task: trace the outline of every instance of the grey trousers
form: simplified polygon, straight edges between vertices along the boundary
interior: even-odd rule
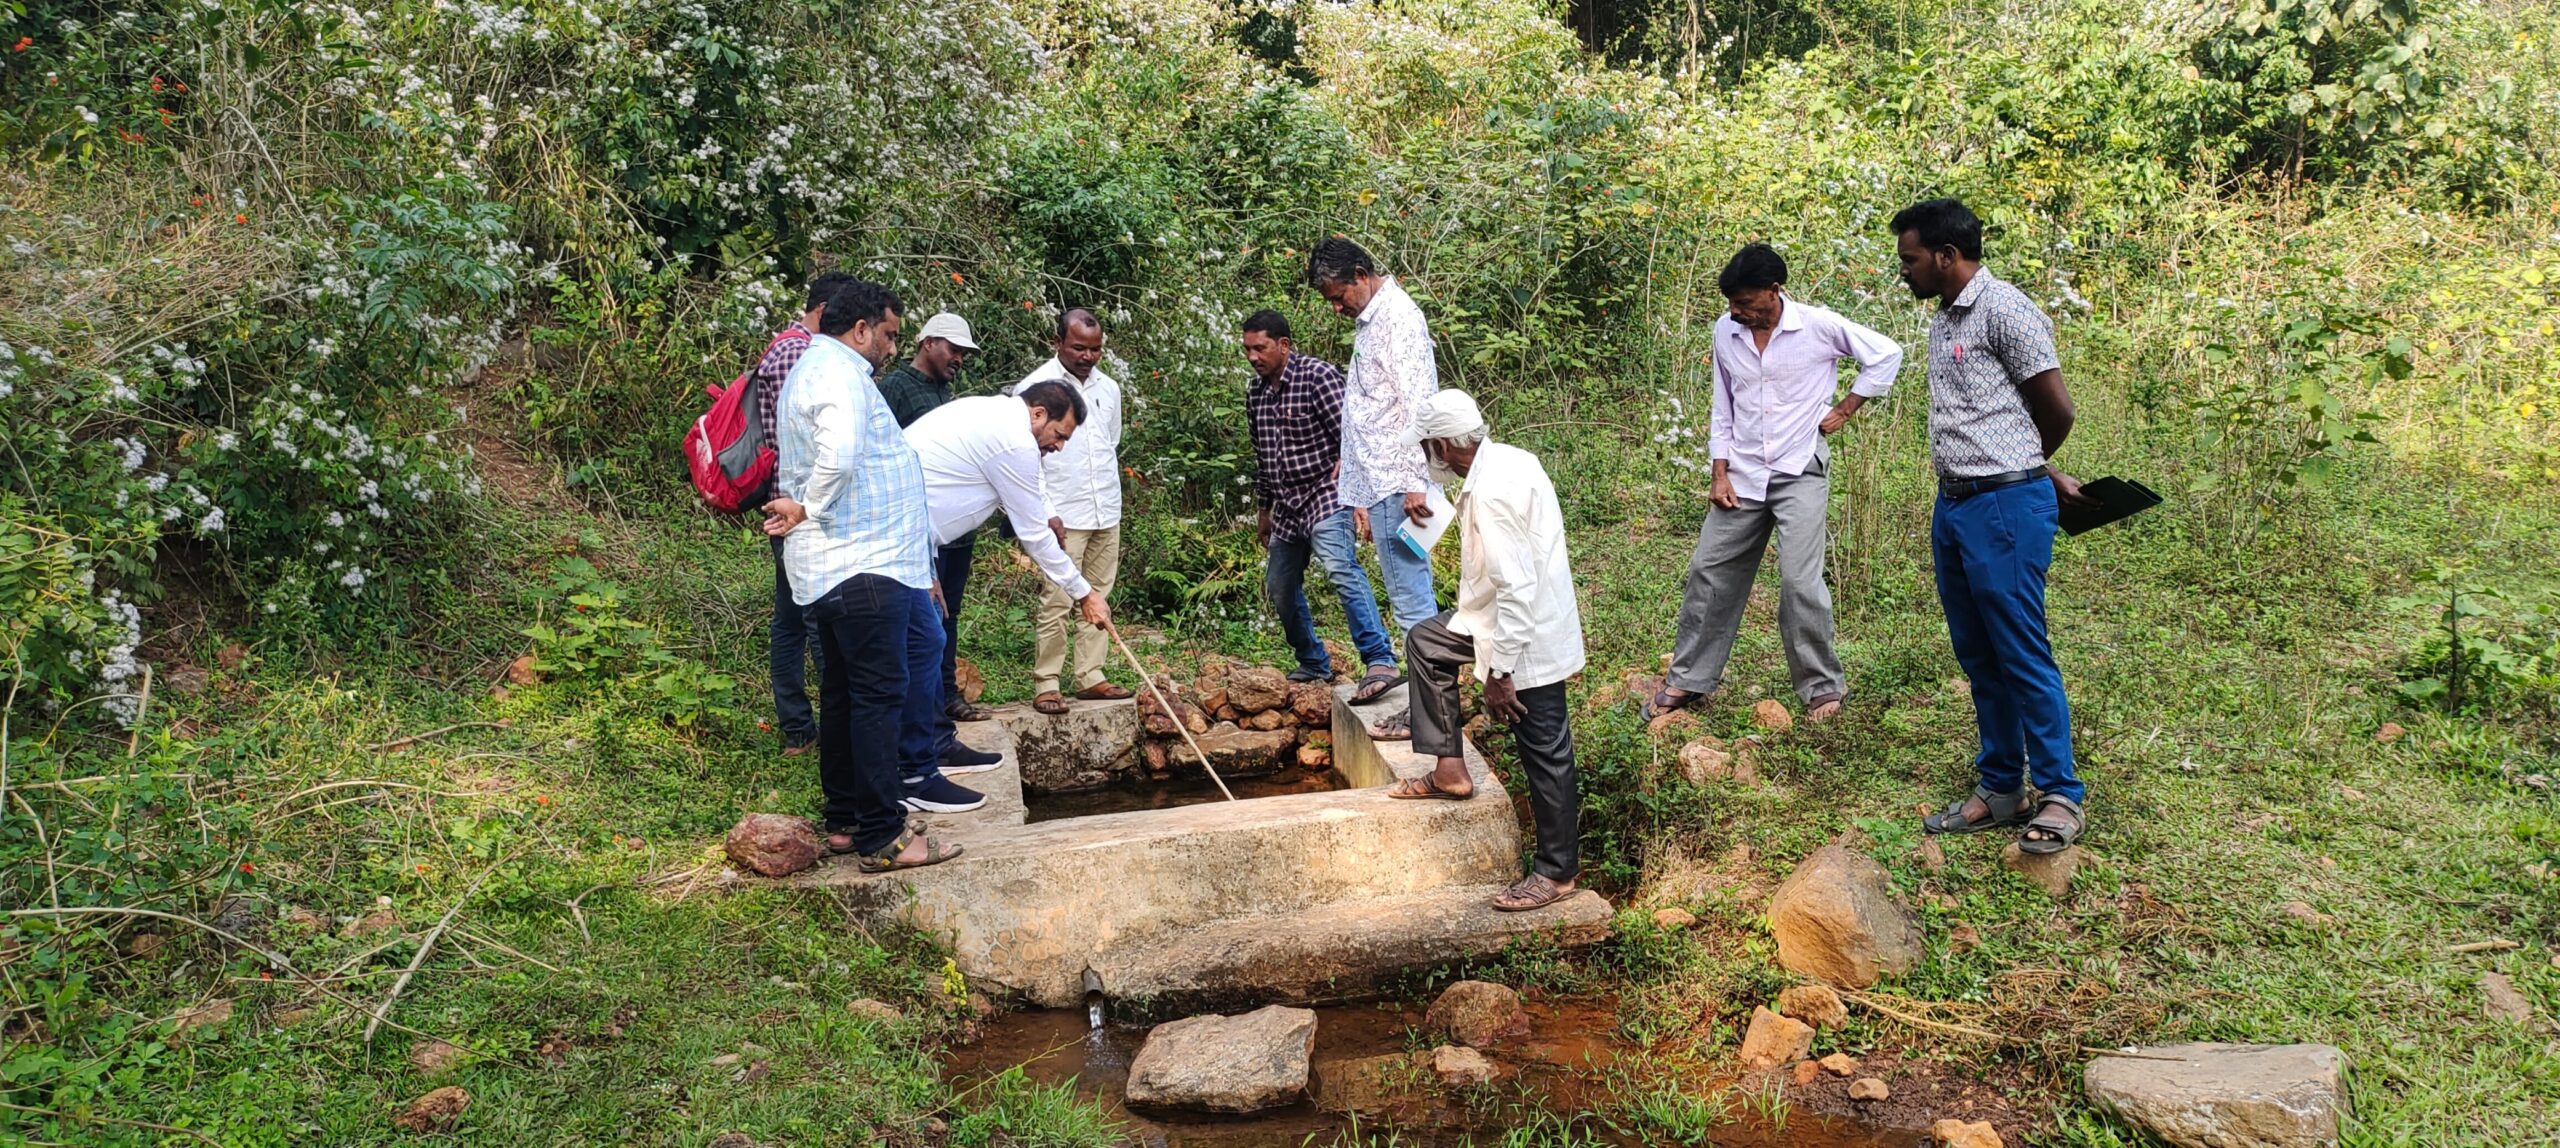
[[[1536,837],[1534,864],[1538,872],[1560,883],[1579,876],[1579,811],[1578,778],[1564,681],[1517,692],[1527,714],[1509,730],[1528,783]],[[1407,670],[1412,679],[1409,716],[1414,751],[1434,757],[1464,757],[1458,670],[1475,659],[1473,639],[1448,628],[1454,611],[1445,611],[1413,628],[1406,634]]]
[[[1834,648],[1833,604],[1825,579],[1827,466],[1819,460],[1800,476],[1772,476],[1765,500],[1742,500],[1738,509],[1711,507],[1703,523],[1690,566],[1667,685],[1700,694],[1714,691],[1720,683],[1773,527],[1777,535],[1781,587],[1778,626],[1795,691],[1802,702],[1845,693],[1845,679]]]

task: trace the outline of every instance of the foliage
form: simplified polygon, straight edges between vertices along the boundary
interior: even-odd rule
[[[2423,610],[2435,618],[2427,638],[2410,656],[2406,672],[2415,675],[2398,687],[2410,702],[2452,713],[2486,713],[2502,708],[2539,709],[2547,716],[2560,713],[2560,584],[2546,579],[2522,579],[2505,588],[2480,580],[2461,564],[2440,561],[2418,578],[2419,590],[2390,600],[2393,608]]]
[[[692,727],[707,718],[735,717],[727,703],[735,691],[735,680],[667,647],[655,629],[625,614],[628,598],[620,584],[601,575],[587,558],[571,556],[554,563],[545,589],[536,595],[537,620],[522,631],[532,642],[532,669],[590,683],[617,682],[653,697],[670,722],[680,727]]]

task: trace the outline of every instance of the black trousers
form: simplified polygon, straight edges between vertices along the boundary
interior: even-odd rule
[[[824,652],[818,713],[818,766],[824,798],[824,819],[831,831],[850,833],[858,853],[875,853],[893,842],[906,823],[900,769],[902,714],[907,692],[907,643],[912,615],[925,596],[889,577],[868,573],[849,576],[808,607]]]
[[[1536,836],[1535,869],[1560,883],[1579,876],[1579,808],[1578,779],[1564,681],[1517,691],[1527,714],[1509,730],[1528,784]],[[1406,638],[1407,668],[1412,680],[1410,718],[1415,752],[1438,757],[1464,757],[1458,669],[1476,658],[1473,639],[1448,628],[1454,611],[1445,611],[1411,629]]]

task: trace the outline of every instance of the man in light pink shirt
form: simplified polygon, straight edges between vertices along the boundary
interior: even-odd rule
[[[1766,244],[1751,244],[1734,255],[1718,281],[1730,308],[1713,330],[1714,385],[1710,442],[1713,475],[1709,509],[1691,562],[1670,671],[1663,687],[1644,706],[1647,718],[1692,704],[1717,689],[1772,530],[1777,533],[1781,581],[1778,627],[1796,692],[1814,721],[1836,713],[1845,697],[1845,680],[1834,649],[1832,603],[1825,579],[1828,435],[1839,430],[1864,402],[1889,392],[1903,354],[1896,342],[1828,310],[1787,297],[1785,261]],[[1861,367],[1850,393],[1834,405],[1839,361],[1853,358]]]

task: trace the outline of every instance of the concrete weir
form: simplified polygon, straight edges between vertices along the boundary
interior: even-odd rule
[[[1509,796],[1468,745],[1478,795],[1469,801],[1395,800],[1383,792],[1394,778],[1428,773],[1431,763],[1402,742],[1376,743],[1346,702],[1348,686],[1334,691],[1334,763],[1355,788],[1027,823],[1011,720],[965,724],[961,736],[977,748],[1006,755],[999,770],[959,779],[991,796],[980,811],[931,817],[936,834],[966,844],[966,855],[942,865],[884,875],[863,875],[846,859],[835,859],[784,883],[840,891],[862,912],[903,920],[943,939],[972,981],[1045,1007],[1070,1007],[1083,1001],[1083,971],[1093,969],[1113,997],[1201,1003],[1304,1002],[1356,996],[1395,971],[1495,952],[1514,938],[1543,933],[1565,944],[1589,944],[1605,935],[1611,906],[1592,891],[1528,914],[1494,913],[1485,901],[1520,874],[1521,838]],[[1391,714],[1401,698],[1366,710]]]

